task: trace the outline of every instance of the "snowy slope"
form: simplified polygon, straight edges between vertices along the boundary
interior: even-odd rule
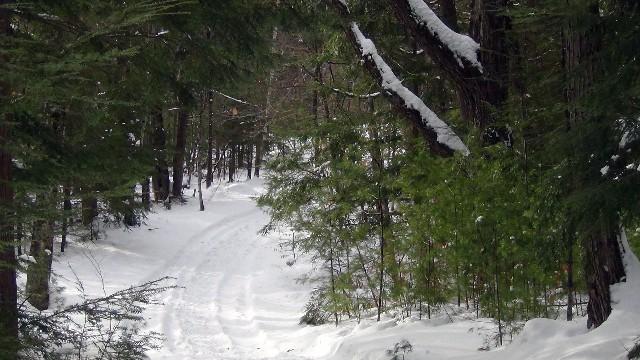
[[[490,352],[480,352],[484,335],[495,328],[488,319],[471,320],[459,315],[452,324],[444,314],[430,321],[384,319],[379,324],[370,319],[344,322],[337,327],[330,325],[314,327],[297,324],[313,284],[301,284],[295,280],[312,270],[312,266],[301,258],[292,266],[286,266],[286,257],[278,244],[281,235],[260,236],[256,233],[269,220],[251,198],[262,191],[262,181],[254,181],[214,185],[204,194],[206,210],[199,213],[195,197],[185,205],[174,205],[172,211],[157,207],[142,227],[128,231],[114,229],[107,231],[106,237],[94,243],[72,243],[64,254],[56,254],[54,270],[60,276],[57,281],[64,289],[60,298],[72,302],[77,294],[73,282],[76,273],[90,294],[97,296],[167,275],[175,277],[179,287],[163,295],[164,306],[151,307],[147,313],[149,329],[165,333],[166,340],[163,348],[148,354],[151,359],[175,360],[190,359],[244,359],[334,359],[338,360],[375,359],[391,359],[386,351],[402,340],[409,340],[414,350],[406,356],[405,360],[456,359],[617,359],[640,331],[638,292],[630,297],[623,294],[639,290],[640,276],[630,275],[630,282],[616,291],[621,301],[610,322],[589,333],[584,330],[584,319],[569,323],[547,320],[536,320],[529,323],[511,346]]]

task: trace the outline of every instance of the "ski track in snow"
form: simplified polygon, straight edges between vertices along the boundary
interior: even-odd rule
[[[94,243],[71,243],[65,255],[58,254],[55,267],[63,277],[61,281],[66,288],[63,296],[68,303],[75,295],[68,279],[74,278],[69,264],[92,295],[102,295],[102,284],[95,278],[98,271],[104,278],[104,284],[107,292],[166,276],[174,277],[178,287],[160,296],[164,305],[150,307],[146,313],[148,329],[162,333],[165,337],[164,348],[149,353],[150,359],[221,359],[308,359],[295,353],[299,341],[287,339],[296,331],[303,336],[310,328],[297,325],[311,288],[296,283],[296,278],[305,273],[305,266],[287,266],[275,236],[262,236],[257,234],[269,217],[257,207],[253,198],[261,190],[261,181],[213,185],[204,195],[206,210],[202,212],[197,211],[197,201],[192,197],[187,205],[174,205],[170,211],[157,207],[145,225],[132,231],[108,230],[107,237]],[[96,266],[90,264],[90,258],[95,259]]]
[[[474,319],[471,314],[454,314],[455,322],[450,323],[449,315],[441,314],[431,320],[396,319],[388,315],[379,323],[372,318],[344,321],[338,326],[300,326],[298,322],[313,286],[295,281],[314,268],[305,258],[298,258],[293,266],[286,266],[287,255],[278,245],[281,238],[292,234],[259,235],[258,231],[269,219],[256,205],[252,197],[263,191],[262,180],[214,185],[204,193],[206,211],[200,213],[196,198],[190,198],[187,204],[174,206],[170,211],[157,206],[145,225],[130,231],[110,228],[103,237],[94,243],[70,242],[64,254],[55,253],[56,285],[65,289],[55,299],[69,303],[79,298],[72,280],[77,274],[89,296],[99,296],[165,276],[173,276],[178,287],[158,296],[164,305],[150,306],[145,313],[145,329],[165,334],[163,348],[147,352],[151,360],[385,360],[393,357],[385,352],[403,339],[413,344],[413,351],[405,356],[404,360],[439,360],[448,359],[483,360],[512,359],[535,360],[561,359],[582,360],[623,359],[625,351],[637,337],[636,325],[640,322],[638,294],[640,286],[640,263],[631,255],[627,283],[615,287],[616,306],[609,321],[596,330],[586,332],[584,318],[568,322],[540,319],[530,320],[512,345],[486,352],[477,351],[483,344],[483,338],[496,329],[491,319]]]
[[[295,289],[295,283],[275,283],[271,280],[267,293],[261,293],[259,289],[262,277],[271,267],[285,265],[275,247],[276,243],[256,234],[267,221],[266,215],[259,211],[250,197],[242,194],[221,194],[224,200],[218,202],[214,192],[207,200],[206,208],[223,207],[232,203],[227,214],[190,238],[183,251],[164,265],[167,274],[177,278],[176,283],[179,287],[173,290],[164,300],[165,306],[161,309],[162,319],[160,330],[166,337],[165,348],[158,353],[157,359],[260,359],[273,356],[282,358],[277,345],[267,336],[266,332],[288,331],[297,324],[303,304],[288,305],[279,303],[283,298],[277,294]],[[276,295],[276,302],[269,299],[271,294]],[[277,285],[287,286],[288,290]]]

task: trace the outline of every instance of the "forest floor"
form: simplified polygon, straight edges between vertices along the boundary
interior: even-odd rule
[[[54,269],[59,301],[66,303],[75,301],[79,294],[74,283],[77,276],[90,296],[102,296],[135,284],[166,276],[173,276],[178,287],[160,295],[165,306],[152,306],[146,311],[147,329],[164,333],[165,339],[163,348],[149,353],[150,360],[175,360],[334,359],[339,360],[392,359],[387,350],[405,339],[414,347],[404,359],[621,359],[640,332],[640,269],[634,261],[628,283],[616,290],[620,305],[606,324],[594,331],[586,331],[584,317],[571,322],[538,319],[529,322],[511,345],[490,351],[479,351],[496,331],[491,319],[474,319],[472,315],[453,307],[429,320],[388,316],[378,323],[371,318],[343,322],[339,325],[305,326],[297,324],[314,285],[309,281],[299,281],[317,272],[308,260],[298,257],[292,266],[292,251],[279,246],[280,241],[291,233],[275,233],[265,236],[257,234],[269,217],[255,205],[254,197],[264,189],[261,180],[243,182],[215,184],[204,193],[206,211],[198,211],[197,198],[190,197],[185,205],[174,205],[170,211],[157,206],[141,227],[128,230],[108,228],[97,242],[72,242],[65,253],[55,255]]]

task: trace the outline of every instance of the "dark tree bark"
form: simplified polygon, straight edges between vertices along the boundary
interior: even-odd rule
[[[440,17],[444,24],[448,26],[452,31],[458,32],[459,30],[457,16],[457,10],[455,4],[455,0],[438,0],[438,4],[440,12]]]
[[[585,240],[585,270],[587,286],[589,297],[587,307],[588,327],[598,327],[606,320],[612,311],[610,286],[621,281],[625,277],[625,272],[618,240],[618,233],[617,222],[611,223],[607,223],[601,218],[599,228],[594,229]]]
[[[60,250],[63,254],[66,248],[67,240],[69,223],[69,219],[72,208],[71,199],[70,201],[71,190],[69,186],[64,186],[63,193],[63,206],[62,229],[61,239]]]
[[[142,196],[141,196],[143,208],[147,211],[151,209],[151,187],[149,177],[145,177],[142,181],[141,185],[142,189]]]
[[[85,227],[89,229],[90,233],[90,238],[93,239],[95,238],[97,229],[94,229],[94,225],[93,220],[97,217],[98,213],[98,201],[96,197],[92,194],[88,194],[83,196],[81,200],[81,205],[82,223]]]
[[[201,110],[199,120],[197,136],[196,149],[196,160],[195,158],[196,163],[197,179],[198,185],[197,185],[199,205],[199,211],[203,211],[205,210],[202,193],[202,178],[201,155],[202,141],[201,137],[202,131],[204,127],[203,115]],[[207,115],[207,120],[209,117]]]
[[[510,19],[503,14],[506,7],[506,0],[474,0],[472,4],[472,13],[470,27],[470,36],[480,44],[478,59],[482,66],[481,70],[465,59],[456,57],[448,45],[444,43],[425,26],[415,20],[408,0],[390,0],[395,12],[396,16],[410,32],[418,44],[447,76],[457,89],[463,117],[478,127],[484,129],[495,121],[495,111],[500,108],[506,99],[507,93],[507,75],[508,67],[506,31],[510,25]],[[454,24],[455,6],[451,0],[444,0],[440,2],[444,23]]]
[[[135,199],[135,187],[131,189],[129,195],[124,199],[123,203],[124,207],[123,212],[124,210],[123,222],[125,226],[130,227],[136,226],[139,224],[139,220],[135,210],[136,206]]]
[[[52,220],[40,219],[34,223],[34,227],[30,250],[30,255],[35,259],[36,263],[30,263],[27,271],[26,294],[29,303],[39,310],[46,310],[49,306],[49,280],[51,272],[53,245],[53,224]]]
[[[238,145],[238,152],[236,156],[236,169],[238,169],[238,171],[244,167],[244,162],[245,150],[246,146],[244,145]]]
[[[228,173],[228,182],[233,182],[234,180],[235,173],[236,167],[236,148],[237,146],[233,144],[230,144],[229,156]]]
[[[263,120],[261,116],[259,116],[257,126],[258,128],[256,137],[255,152],[255,159],[254,176],[260,178],[260,173],[261,167],[264,142],[264,135],[262,127],[263,127]]]
[[[565,26],[563,37],[563,61],[567,77],[565,94],[567,103],[568,128],[570,132],[600,119],[594,119],[582,106],[589,91],[596,82],[599,75],[595,55],[601,46],[602,30],[598,26],[599,9],[597,0],[586,4],[582,3],[574,4],[581,7],[582,16],[592,16],[592,26],[586,26],[579,24],[577,19],[570,19]],[[619,221],[618,216],[605,214],[598,209],[593,210],[601,212],[595,222],[591,221],[583,236],[584,262],[587,287],[589,298],[587,306],[588,328],[597,327],[605,321],[611,312],[611,298],[610,285],[620,282],[625,275],[620,249],[617,237],[619,232]]]
[[[207,150],[207,159],[206,164],[207,168],[206,179],[206,188],[210,187],[213,181],[213,140],[214,136],[213,117],[213,103],[213,95],[209,93],[208,106],[208,112],[207,117],[208,123]]]
[[[253,144],[247,144],[246,155],[246,163],[247,175],[247,179],[251,179],[252,177],[252,170],[253,150]]]
[[[186,140],[187,130],[189,115],[185,104],[181,101],[178,117],[178,122],[176,132],[176,143],[173,161],[173,178],[172,195],[177,198],[182,197],[182,187],[184,171],[184,163]]]
[[[491,144],[501,141],[510,143],[511,139],[510,133],[504,129],[496,132],[492,125],[496,119],[496,110],[500,109],[506,99],[508,66],[506,32],[510,25],[510,20],[505,14],[506,0],[473,0],[471,30],[471,37],[480,44],[477,59],[480,66],[467,58],[456,54],[455,49],[443,41],[415,16],[408,0],[389,0],[397,17],[413,37],[416,42],[456,87],[463,118],[485,131],[483,138],[485,143]],[[423,137],[428,143],[432,152],[440,156],[449,156],[454,151],[437,141],[437,134],[433,129],[426,126],[418,112],[406,107],[400,96],[389,91],[382,92],[395,107]],[[455,14],[455,5],[444,0],[440,3],[445,21],[455,25],[452,18]],[[366,68],[379,83],[381,77],[373,62],[365,56],[362,59]],[[342,1],[334,0],[333,5],[339,10],[344,20],[351,20],[352,16]],[[347,24],[345,33],[359,54],[361,50]]]
[[[170,183],[166,157],[166,135],[163,124],[163,117],[162,112],[159,108],[153,116],[152,122],[153,126],[152,143],[153,149],[156,159],[155,170],[153,176],[152,175],[154,197],[156,202],[160,202],[166,200],[169,195],[169,187]]]
[[[11,221],[14,194],[12,187],[12,159],[7,147],[9,140],[9,130],[8,125],[11,119],[9,114],[0,114],[0,315],[0,357],[9,360],[17,359],[18,339],[17,287],[16,280],[16,261],[14,249],[13,225]],[[14,2],[6,0],[0,0],[0,36],[11,35],[11,29],[9,12],[1,6]],[[7,102],[10,91],[7,85],[0,80],[0,101]],[[0,62],[4,60],[0,55]]]
[[[255,153],[254,176],[259,178],[264,154],[266,152],[265,147],[266,125],[271,112],[271,101],[273,90],[273,82],[275,75],[274,71],[270,70],[266,92],[266,100],[264,114],[259,114],[257,117],[256,126]],[[278,35],[277,29],[274,29],[272,33],[273,46],[272,47],[272,52],[275,50],[276,42]]]
[[[218,140],[216,140],[216,144],[215,161],[215,166],[214,170],[217,172],[217,176],[218,180],[220,179],[221,165],[222,160],[221,153],[221,148]]]
[[[439,132],[443,129],[438,129],[425,121],[424,114],[414,106],[408,106],[404,94],[399,93],[397,89],[393,89],[386,87],[382,93],[389,101],[397,112],[401,114],[408,121],[411,126],[417,130],[427,143],[431,152],[436,155],[444,157],[451,156],[455,150],[446,142],[440,142]],[[339,0],[335,0],[331,2],[341,15],[345,34],[355,51],[363,62],[365,68],[374,79],[383,87],[385,81],[383,75],[372,56],[363,55],[365,50],[360,42],[353,26],[355,23],[351,22],[353,16],[343,2]],[[449,49],[446,53],[441,50],[438,54],[444,54],[455,63],[455,68],[450,68],[456,71],[466,70],[473,72],[474,76],[478,76],[479,72],[472,64],[467,61],[466,67],[462,67],[458,64],[457,59]],[[409,13],[405,15],[408,19],[406,24],[415,24],[412,16]],[[434,46],[441,47],[446,46],[440,42]],[[456,136],[452,132],[447,137]],[[437,39],[437,37],[431,36],[431,38]],[[446,72],[448,69],[442,69]]]

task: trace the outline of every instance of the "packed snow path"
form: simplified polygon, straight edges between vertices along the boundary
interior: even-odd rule
[[[190,198],[186,205],[174,205],[170,211],[158,206],[142,227],[131,230],[107,229],[97,242],[70,243],[65,254],[56,253],[54,267],[57,282],[63,290],[57,301],[75,302],[78,295],[74,282],[77,275],[89,296],[99,296],[140,283],[166,276],[175,276],[178,287],[160,296],[166,306],[152,306],[146,313],[147,329],[163,333],[166,338],[163,348],[148,354],[151,360],[306,360],[387,360],[392,357],[385,352],[403,339],[413,344],[413,351],[405,356],[406,360],[464,359],[468,360],[527,359],[623,359],[625,350],[638,334],[633,329],[640,319],[638,296],[622,297],[631,300],[612,315],[613,321],[592,332],[587,332],[582,318],[571,323],[540,319],[530,322],[513,345],[498,351],[480,352],[484,338],[496,328],[488,319],[475,320],[471,314],[452,315],[456,322],[450,323],[450,313],[429,321],[385,319],[378,323],[373,319],[343,322],[338,326],[300,326],[298,322],[313,285],[296,281],[313,269],[307,260],[299,259],[292,267],[286,264],[292,255],[279,247],[280,240],[289,234],[258,235],[258,231],[269,219],[256,205],[253,197],[263,191],[262,181],[254,181],[213,185],[205,194],[205,212],[198,211],[197,198]],[[637,294],[640,277],[636,275],[624,291]],[[640,274],[640,264],[633,274]]]
[[[402,339],[425,343],[430,350],[416,348],[413,355],[426,360],[473,353],[481,344],[481,338],[469,330],[469,323],[435,326],[442,323],[427,324],[423,322],[403,323],[401,331],[390,331],[398,325],[395,319],[387,319],[379,323],[368,320],[348,322],[337,328],[331,325],[318,327],[302,326],[298,324],[313,284],[301,284],[298,280],[313,269],[308,262],[300,259],[292,267],[286,264],[292,255],[279,247],[281,237],[292,235],[275,233],[269,236],[261,236],[257,234],[269,217],[255,205],[254,197],[262,191],[261,180],[211,186],[204,195],[206,210],[198,212],[196,197],[184,205],[174,205],[171,210],[157,207],[142,227],[129,231],[110,229],[95,243],[71,243],[65,254],[57,254],[55,269],[62,277],[64,302],[71,302],[77,294],[72,283],[76,274],[90,295],[98,296],[139,283],[167,276],[175,277],[177,288],[162,295],[163,306],[153,306],[147,312],[147,329],[165,334],[164,348],[149,353],[150,359],[169,360],[200,359],[204,360],[301,359],[371,359],[386,358],[385,351]]]
[[[101,296],[103,283],[98,279],[103,276],[106,293],[138,283],[166,276],[175,277],[176,288],[163,295],[164,306],[151,307],[147,313],[149,329],[165,334],[166,340],[162,349],[149,355],[153,359],[226,359],[301,358],[291,354],[298,349],[287,341],[288,334],[300,329],[298,323],[309,289],[296,283],[302,266],[287,267],[276,237],[264,237],[257,234],[268,219],[266,214],[255,206],[254,198],[261,189],[261,181],[214,185],[205,194],[205,212],[198,212],[196,198],[191,198],[186,205],[174,205],[171,211],[158,207],[141,228],[130,231],[110,230],[96,243],[72,244],[64,255],[58,257],[57,267],[66,279],[72,280],[74,271],[89,291]],[[67,286],[67,296],[72,287]]]
[[[299,317],[300,301],[305,299],[306,289],[296,288],[294,278],[286,276],[276,278],[272,276],[274,270],[286,274],[286,267],[271,239],[255,235],[266,220],[248,196],[235,194],[222,201],[208,201],[207,208],[219,207],[222,211],[218,219],[191,237],[183,251],[168,261],[161,271],[177,277],[177,283],[180,287],[171,292],[165,300],[166,305],[162,310],[161,330],[167,338],[166,347],[159,358],[178,359],[254,359],[277,356],[281,358],[281,353],[294,348],[282,349],[276,341],[278,333],[284,337],[296,325]]]

